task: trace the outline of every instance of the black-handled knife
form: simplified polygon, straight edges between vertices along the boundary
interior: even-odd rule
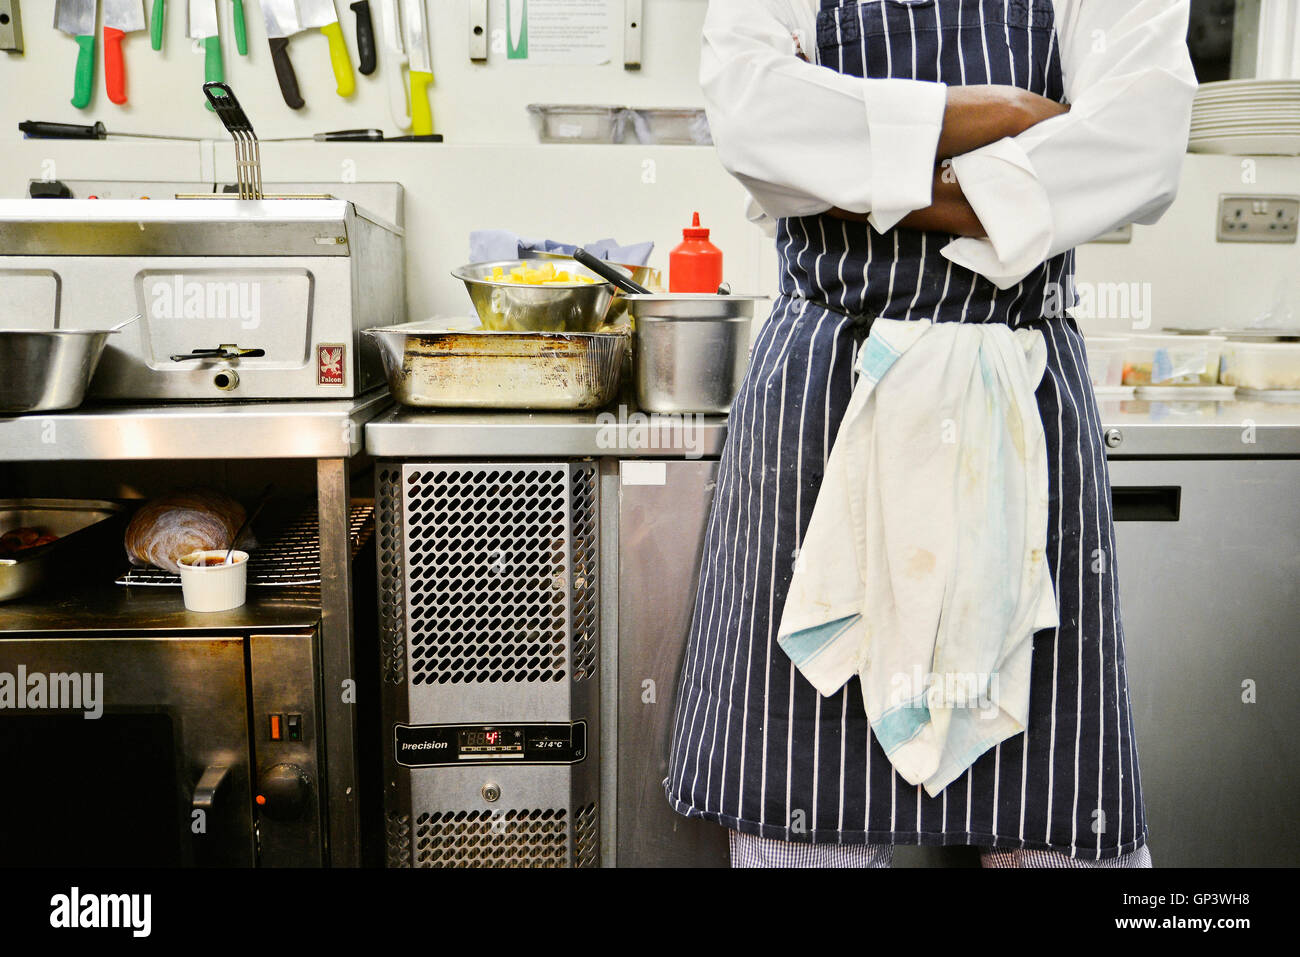
[[[272,61],[279,86],[286,105],[295,110],[302,108],[305,102],[300,92],[294,68],[289,56],[289,41],[287,37],[268,37],[268,43],[271,51]]]
[[[75,139],[105,139],[108,134],[103,122],[97,122],[92,125],[73,124],[31,120],[19,122],[18,129],[26,136],[32,138]]]
[[[102,122],[91,124],[73,124],[45,121],[28,121],[19,121],[18,128],[27,138],[102,140],[111,137],[122,137],[156,139],[178,141],[198,141],[199,137],[188,137],[159,134],[130,133],[107,130]]]
[[[354,11],[356,18],[357,43],[359,59],[358,73],[369,75],[375,72],[377,64],[376,44],[369,0],[358,0],[348,6]]]

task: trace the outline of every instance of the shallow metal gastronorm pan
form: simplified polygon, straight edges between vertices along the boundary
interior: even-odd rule
[[[19,528],[33,527],[57,536],[55,542],[10,554],[0,553],[0,601],[10,600],[31,593],[50,580],[55,569],[74,554],[86,556],[95,545],[114,541],[110,527],[104,524],[125,514],[123,506],[114,502],[95,500],[23,498],[19,499],[0,499],[0,534]],[[83,568],[77,574],[77,582],[85,582],[88,570]]]
[[[618,393],[631,334],[625,329],[586,333],[568,332],[499,332],[414,323],[365,331],[378,342],[392,395],[399,403],[415,407],[548,410],[578,410],[599,408],[611,402]]]

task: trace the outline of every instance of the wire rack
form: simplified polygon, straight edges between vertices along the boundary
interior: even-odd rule
[[[319,585],[321,581],[318,512],[313,508],[303,512],[273,535],[270,541],[250,551],[247,575],[248,587],[290,587]],[[374,533],[374,506],[368,503],[351,503],[349,510],[349,529],[353,558]],[[180,575],[152,567],[130,569],[115,580],[118,585],[156,587],[181,587]]]

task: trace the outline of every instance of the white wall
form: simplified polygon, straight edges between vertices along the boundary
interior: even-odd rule
[[[486,65],[468,59],[468,0],[425,0],[430,22],[434,79],[431,100],[436,130],[456,144],[537,142],[527,103],[607,103],[631,106],[698,106],[703,102],[697,85],[699,35],[707,0],[644,0],[642,69],[633,72],[623,69],[623,2],[611,0],[616,27],[610,64],[594,67],[543,67],[508,61],[492,52]],[[73,39],[52,29],[52,4],[30,0],[23,4],[25,56],[0,55],[0,88],[4,89],[5,133],[10,131],[9,117],[85,122],[100,120],[111,130],[225,138],[221,122],[202,106],[203,56],[188,39],[185,0],[168,0],[163,51],[153,52],[147,32],[129,34],[124,44],[129,104],[118,108],[104,93],[101,49],[91,107],[81,112],[70,105],[77,48]],[[245,0],[249,55],[238,57],[231,24],[233,3],[218,0],[227,80],[262,138],[289,136],[342,128],[377,127],[396,134],[388,109],[388,65],[380,49],[378,70],[368,78],[358,74],[355,94],[345,101],[336,94],[325,38],[314,30],[290,38],[290,51],[306,106],[298,112],[285,106],[275,79],[258,0]],[[354,15],[344,0],[334,0],[356,69]],[[489,0],[489,31],[505,25],[505,0]]]
[[[768,242],[742,219],[743,192],[719,167],[711,148],[538,145],[525,106],[531,102],[598,102],[663,106],[697,104],[698,35],[706,0],[645,0],[643,70],[626,72],[618,40],[607,66],[558,69],[506,63],[499,56],[480,66],[467,60],[467,0],[428,0],[434,38],[435,118],[446,144],[265,144],[263,151],[266,180],[338,180],[347,173],[362,181],[399,181],[405,185],[409,298],[412,318],[465,312],[469,300],[447,271],[465,261],[468,231],[489,226],[580,242],[612,235],[625,242],[653,239],[658,243],[652,264],[663,266],[692,210],[699,210],[726,256],[728,278],[738,291],[773,290],[776,260]],[[153,52],[144,33],[127,38],[130,106],[114,107],[103,93],[101,62],[92,109],[78,112],[69,105],[76,45],[26,5],[26,56],[0,58],[0,196],[22,196],[30,178],[200,179],[203,167],[199,145],[123,140],[90,143],[22,140],[15,127],[19,120],[102,121],[110,128],[217,138],[217,176],[233,180],[232,154],[218,120],[194,103],[202,77],[202,61],[185,40],[184,3],[171,0],[164,54]],[[1243,323],[1267,307],[1281,282],[1300,321],[1300,247],[1215,243],[1216,197],[1225,192],[1300,195],[1300,158],[1258,158],[1252,184],[1243,183],[1239,157],[1188,156],[1180,198],[1159,225],[1137,228],[1131,245],[1088,245],[1079,253],[1080,281],[1149,283],[1153,310],[1150,327]],[[359,80],[352,102],[336,97],[323,36],[303,35],[290,42],[308,107],[297,115],[280,100],[255,4],[249,3],[250,57],[237,58],[232,39],[226,43],[227,75],[262,137],[301,135],[327,129],[380,125],[391,135],[382,50],[379,73]],[[1119,329],[1146,322],[1145,316],[1082,322],[1087,330]],[[502,23],[504,3],[493,0],[493,26]],[[338,2],[349,34],[353,14]],[[227,22],[231,4],[220,2]]]

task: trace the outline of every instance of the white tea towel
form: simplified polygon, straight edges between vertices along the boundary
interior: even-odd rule
[[[778,643],[821,695],[832,695],[857,673],[872,731],[900,775],[934,795],[966,770],[982,753],[1027,726],[1032,635],[1059,622],[1046,557],[1049,488],[1045,437],[1034,393],[1046,368],[1046,345],[1040,332],[989,324],[876,319],[859,357],[860,376],[832,450],[807,532],[801,542],[778,634]]]

